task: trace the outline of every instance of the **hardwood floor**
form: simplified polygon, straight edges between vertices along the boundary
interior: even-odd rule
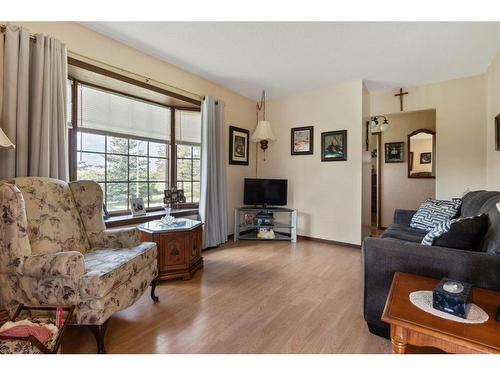
[[[107,353],[391,353],[391,342],[370,334],[362,317],[361,257],[358,249],[300,240],[295,244],[284,242],[264,242],[242,241],[235,244],[231,242],[217,249],[204,252],[205,268],[197,273],[192,280],[161,283],[156,290],[161,302],[153,304],[147,292],[134,306],[113,316],[110,320],[106,336]],[[63,353],[95,353],[95,341],[89,330],[80,327],[70,327],[62,343]]]

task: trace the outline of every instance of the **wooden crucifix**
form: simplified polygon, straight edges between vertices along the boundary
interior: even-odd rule
[[[398,94],[394,94],[394,96],[398,97],[399,95],[400,103],[400,110],[403,111],[403,96],[408,94],[408,92],[403,92],[403,90],[401,87]]]

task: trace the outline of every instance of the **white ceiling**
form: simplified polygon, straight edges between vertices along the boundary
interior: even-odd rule
[[[365,79],[371,92],[440,81],[484,73],[500,45],[500,23],[420,22],[318,22],[312,23],[284,22],[86,22],[83,25],[137,49],[199,75],[252,99],[258,99],[262,89],[266,89],[269,98],[273,98],[354,79]]]

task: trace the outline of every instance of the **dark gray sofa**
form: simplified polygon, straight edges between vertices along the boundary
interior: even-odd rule
[[[439,279],[446,277],[457,279],[471,283],[477,287],[500,291],[500,213],[496,205],[500,202],[500,192],[488,191],[476,191],[465,194],[459,216],[466,217],[486,213],[488,214],[489,224],[488,230],[483,240],[475,249],[463,250],[442,247],[421,245],[420,242],[427,232],[409,227],[410,221],[416,211],[402,210],[396,210],[394,214],[394,224],[385,230],[379,238],[366,238],[363,243],[362,252],[364,279],[364,317],[370,332],[385,337],[389,337],[389,326],[380,320],[394,273],[399,271]]]

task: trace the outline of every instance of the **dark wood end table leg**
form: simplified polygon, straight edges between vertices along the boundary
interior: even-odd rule
[[[160,280],[159,275],[152,280],[150,286],[151,284],[151,297],[152,299],[155,303],[159,301],[159,298],[155,295],[155,291],[156,287]]]

